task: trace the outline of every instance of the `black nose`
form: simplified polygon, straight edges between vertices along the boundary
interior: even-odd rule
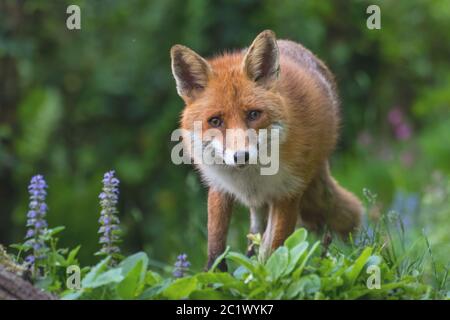
[[[237,164],[247,164],[249,161],[249,152],[245,151],[239,151],[234,154],[234,162]]]

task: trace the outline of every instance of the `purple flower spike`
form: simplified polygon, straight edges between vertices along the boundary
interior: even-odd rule
[[[45,234],[47,227],[47,223],[45,218],[48,208],[45,202],[45,199],[47,194],[46,190],[48,187],[42,175],[37,175],[32,177],[28,190],[30,195],[29,210],[27,214],[27,222],[26,226],[28,227],[25,238],[27,244],[33,248],[33,252],[25,259],[30,265],[34,265],[36,260],[45,258],[44,252],[46,248],[44,241],[41,237]]]
[[[190,262],[188,260],[187,254],[182,254],[177,257],[177,260],[174,265],[173,276],[176,278],[181,278],[185,276],[187,271],[188,271],[190,266],[191,266]]]
[[[120,232],[119,224],[120,222],[117,216],[118,212],[116,207],[118,200],[119,191],[118,187],[120,182],[115,176],[115,171],[110,171],[105,174],[103,180],[103,189],[99,196],[101,208],[101,215],[99,220],[100,226],[99,233],[101,233],[100,242],[102,247],[99,253],[109,255],[116,254],[121,251],[117,245],[120,240],[118,233]],[[113,258],[112,260],[114,264]]]

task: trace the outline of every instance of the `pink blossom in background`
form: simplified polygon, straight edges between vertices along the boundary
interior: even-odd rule
[[[407,140],[411,137],[412,133],[412,130],[410,126],[406,123],[401,123],[394,129],[396,138],[399,140]]]
[[[403,121],[403,113],[398,107],[394,107],[388,114],[388,120],[391,125],[396,126],[402,123]]]
[[[394,107],[389,111],[388,116],[388,121],[390,124],[394,133],[396,139],[399,140],[408,140],[412,135],[412,128],[407,122],[404,115],[403,111],[398,107]]]

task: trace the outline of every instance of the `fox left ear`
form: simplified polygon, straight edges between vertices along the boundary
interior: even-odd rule
[[[280,69],[279,60],[279,50],[277,44],[275,33],[269,29],[260,33],[255,39],[245,55],[243,65],[243,69],[247,76],[252,80],[266,86],[278,78]]]

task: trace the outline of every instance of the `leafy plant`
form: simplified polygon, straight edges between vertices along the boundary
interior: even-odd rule
[[[394,266],[384,259],[379,248],[370,246],[356,249],[349,255],[345,255],[341,252],[327,253],[324,258],[319,253],[321,243],[317,241],[312,244],[307,240],[307,233],[305,229],[299,229],[286,240],[285,244],[277,249],[264,264],[255,257],[249,258],[237,252],[227,250],[223,256],[217,259],[227,259],[234,267],[232,273],[211,271],[198,273],[180,278],[166,277],[152,270],[147,270],[148,258],[145,253],[140,252],[127,258],[114,268],[108,268],[108,257],[90,270],[82,282],[82,290],[64,295],[65,299],[250,299],[364,299],[377,298],[400,299],[423,299],[439,297],[437,292],[429,285],[424,284],[419,274],[412,272],[398,275]],[[370,266],[376,266],[380,274],[380,284],[378,288],[368,288],[368,279],[370,275],[367,271]]]

